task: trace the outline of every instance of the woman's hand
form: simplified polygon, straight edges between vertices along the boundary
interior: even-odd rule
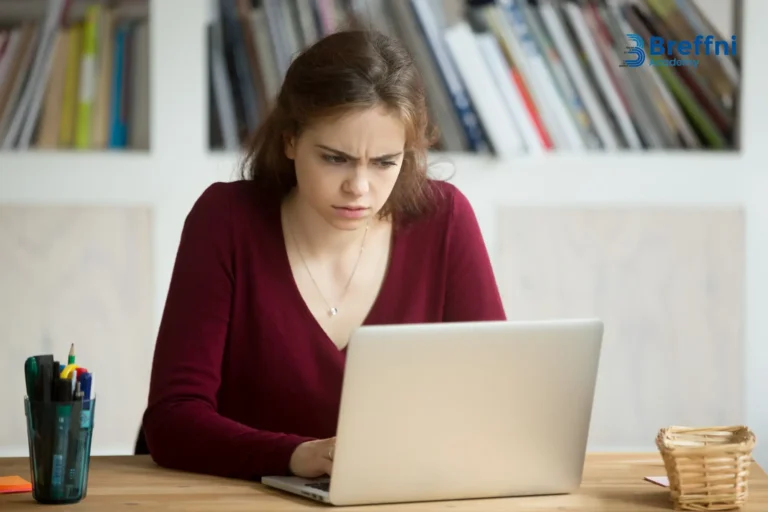
[[[332,467],[333,456],[333,452],[335,444],[335,437],[326,439],[310,441],[301,444],[297,446],[292,455],[290,461],[290,471],[296,476],[307,478],[314,478],[326,475],[330,476]]]

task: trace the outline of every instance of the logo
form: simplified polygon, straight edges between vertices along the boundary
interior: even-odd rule
[[[730,40],[717,39],[711,35],[698,35],[692,40],[670,40],[657,36],[651,36],[646,47],[644,39],[637,34],[626,34],[629,43],[624,51],[625,57],[620,67],[636,68],[641,66],[647,61],[650,66],[663,66],[667,67],[684,66],[698,67],[701,56],[725,56],[736,55],[737,47],[737,40],[734,34]]]
[[[644,41],[638,34],[627,34],[628,40],[634,45],[628,45],[625,52],[626,55],[634,55],[634,58],[630,59],[625,59],[621,67],[627,67],[634,68],[639,67],[646,61],[646,54],[644,50]]]

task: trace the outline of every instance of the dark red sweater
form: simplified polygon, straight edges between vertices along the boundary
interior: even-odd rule
[[[269,474],[287,474],[292,450],[304,441],[335,436],[345,358],[312,317],[295,286],[285,250],[278,201],[258,197],[252,181],[213,184],[198,198],[184,225],[154,354],[148,407],[142,420],[147,443],[154,460],[163,467],[252,480]],[[452,184],[432,182],[442,194],[436,212],[395,232],[391,261],[381,290],[364,324],[387,324],[505,319],[505,315],[484,242],[469,202]]]

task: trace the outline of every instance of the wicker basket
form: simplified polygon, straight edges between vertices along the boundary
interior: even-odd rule
[[[741,426],[692,428],[674,426],[659,430],[656,440],[656,444],[662,456],[669,481],[669,487],[674,508],[678,510],[697,511],[719,511],[739,509],[747,502],[748,490],[749,468],[752,462],[751,452],[755,444],[755,436],[747,427]]]

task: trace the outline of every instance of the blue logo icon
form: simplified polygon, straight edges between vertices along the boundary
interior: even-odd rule
[[[679,40],[667,39],[657,36],[649,36],[646,46],[644,39],[639,34],[626,34],[628,44],[624,53],[627,56],[618,67],[637,68],[646,63],[651,66],[677,67],[682,66],[698,67],[701,58],[710,56],[719,57],[736,55],[737,49],[737,42],[735,34],[729,40],[717,39],[712,35],[697,35],[689,40]]]
[[[634,55],[634,58],[628,59],[624,59],[623,63],[620,67],[625,67],[636,68],[641,66],[646,60],[646,54],[644,48],[644,41],[638,34],[627,34],[630,43],[634,43],[634,45],[628,45],[625,52],[626,55]]]

